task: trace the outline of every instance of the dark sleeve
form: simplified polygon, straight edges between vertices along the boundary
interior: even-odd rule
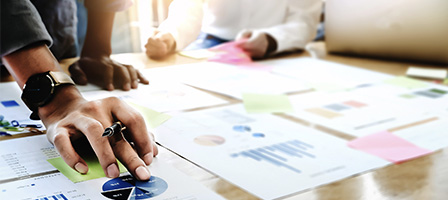
[[[36,9],[29,0],[1,0],[1,6],[0,39],[0,52],[2,57],[29,45],[40,42],[44,43],[49,46],[52,44],[52,40],[45,27]]]

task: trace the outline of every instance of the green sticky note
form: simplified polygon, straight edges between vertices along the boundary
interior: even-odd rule
[[[385,83],[398,86],[403,87],[410,89],[414,89],[421,88],[428,86],[428,84],[424,82],[414,79],[402,76],[400,76],[398,77],[386,80],[383,82]]]
[[[61,157],[57,157],[57,158],[48,159],[47,161],[60,171],[63,174],[73,182],[75,183],[103,177],[107,177],[106,176],[97,158],[95,157],[84,159],[85,160],[87,164],[89,169],[87,173],[85,174],[81,174],[76,171],[66,164],[62,158]],[[118,166],[120,170],[120,173],[126,172],[127,170],[117,159]]]
[[[148,126],[153,129],[164,123],[166,121],[171,118],[171,116],[163,113],[160,113],[151,109],[148,108],[129,101],[127,101],[128,104],[140,112],[143,116]]]
[[[245,108],[248,113],[280,113],[293,112],[294,110],[288,96],[286,95],[281,95],[261,94],[257,94],[247,93],[242,95]]]

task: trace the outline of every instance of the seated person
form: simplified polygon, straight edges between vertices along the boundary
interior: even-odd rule
[[[170,4],[168,17],[159,27],[148,40],[146,46],[146,54],[151,58],[162,58],[167,55],[176,51],[183,50],[191,50],[211,47],[227,41],[246,39],[239,46],[244,50],[253,58],[262,58],[280,52],[303,49],[307,43],[313,39],[315,35],[322,4],[321,0],[251,0],[247,1],[235,0],[175,0]]]

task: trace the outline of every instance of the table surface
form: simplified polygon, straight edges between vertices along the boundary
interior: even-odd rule
[[[428,155],[400,164],[391,165],[386,167],[354,176],[335,182],[286,197],[285,199],[339,199],[343,200],[362,199],[448,199],[448,147]],[[395,75],[404,75],[409,66],[415,66],[447,69],[445,66],[411,62],[370,58],[354,57],[330,54],[326,53],[325,44],[321,42],[316,42],[309,45],[306,51],[286,54],[271,59],[276,59],[288,57],[315,57],[326,60]],[[160,152],[157,158],[167,162],[186,174],[227,199],[258,199],[258,198],[223,179],[199,167],[159,146]],[[143,54],[124,54],[114,55],[113,59],[138,61],[137,67],[144,68],[161,67],[170,65],[191,63],[204,61],[185,57],[175,54],[163,60],[150,60]],[[335,132],[328,128],[320,127],[305,121],[288,118],[304,125],[350,140],[353,137]],[[70,59],[60,62],[64,69],[76,59]],[[225,96],[216,95],[233,103],[239,101]],[[1,81],[13,80],[3,75]],[[272,190],[282,186],[273,186]],[[281,114],[277,116],[289,118]]]

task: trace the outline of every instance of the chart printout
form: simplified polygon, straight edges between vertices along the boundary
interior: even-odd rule
[[[260,198],[267,199],[277,198],[345,178],[349,176],[390,164],[383,160],[347,147],[346,141],[324,133],[276,116],[266,114],[246,115],[242,104],[224,107],[193,112],[178,115],[156,129],[156,141],[198,165],[237,185]]]

